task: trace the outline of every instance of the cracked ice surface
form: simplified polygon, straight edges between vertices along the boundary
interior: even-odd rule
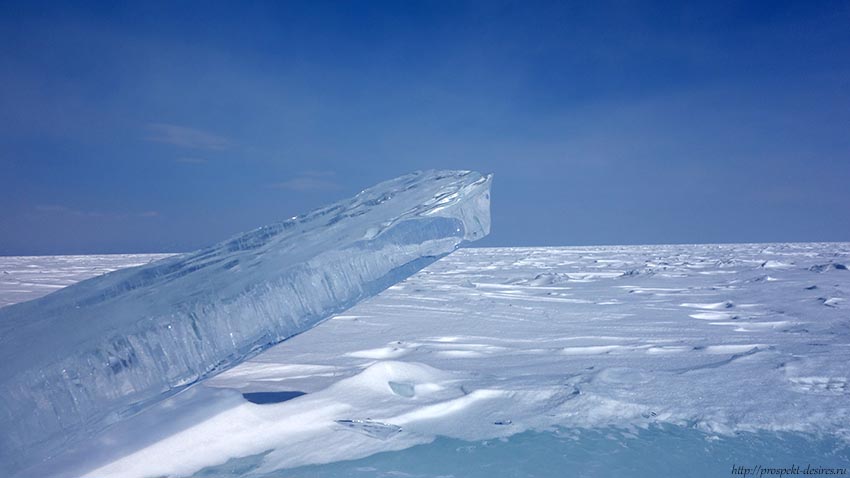
[[[789,432],[850,440],[850,391],[847,364],[850,360],[850,313],[846,299],[850,293],[850,244],[703,245],[461,249],[384,292],[226,372],[188,390],[114,428],[42,468],[32,470],[35,475],[116,477],[190,475],[206,467],[212,475],[258,476],[284,468],[358,458],[430,442],[436,438],[483,440],[557,427],[600,430],[610,426],[644,429],[674,424],[710,437],[746,432]],[[291,400],[261,405],[244,400],[242,392],[303,392]]]
[[[399,281],[456,248],[462,242],[479,239],[489,232],[489,190],[491,177],[468,171],[427,171],[403,176],[368,188],[352,198],[271,226],[263,227],[199,251],[169,257],[147,265],[117,271],[75,284],[33,301],[0,308],[0,456],[0,470],[15,470],[64,450],[110,424],[124,419],[201,379],[210,376],[341,311]]]

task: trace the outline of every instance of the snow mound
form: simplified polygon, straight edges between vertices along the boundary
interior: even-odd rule
[[[478,239],[489,233],[489,191],[491,177],[468,171],[432,171],[409,174],[374,186],[351,198],[280,223],[253,230],[208,248],[90,279],[36,300],[0,309],[0,455],[3,468],[15,469],[68,445],[69,438],[84,436],[148,406],[198,380],[225,369],[373,295],[456,249],[461,243]]]

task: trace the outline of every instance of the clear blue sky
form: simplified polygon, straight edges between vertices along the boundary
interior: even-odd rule
[[[450,2],[103,2],[67,4],[2,2],[0,14],[0,254],[184,251],[347,197],[376,182],[418,169],[447,168],[494,172],[493,232],[484,245],[561,245],[645,243],[850,240],[850,5],[847,1],[567,2],[492,1]]]

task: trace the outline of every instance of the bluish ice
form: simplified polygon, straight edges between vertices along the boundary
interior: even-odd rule
[[[379,453],[362,459],[301,467],[260,474],[254,473],[262,461],[262,455],[232,460],[225,464],[205,469],[195,474],[193,478],[444,478],[450,477],[471,478],[511,477],[560,478],[567,476],[598,477],[626,476],[635,478],[676,477],[779,477],[785,469],[784,476],[846,476],[850,471],[850,444],[839,439],[788,433],[741,433],[725,437],[712,436],[692,428],[659,425],[635,430],[616,428],[528,431],[504,438],[475,441],[466,441],[441,437],[431,443],[412,447],[401,451]]]
[[[301,216],[251,231],[205,249],[102,275],[70,286],[41,298],[0,308],[0,467],[9,471],[36,463],[204,378],[221,371],[373,295],[457,248],[460,243],[478,239],[489,233],[489,176],[467,171],[430,171],[406,175],[371,187],[353,197]]]

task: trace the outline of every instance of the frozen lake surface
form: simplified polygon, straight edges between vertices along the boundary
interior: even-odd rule
[[[694,476],[731,476],[732,467],[848,466],[850,431],[850,302],[850,243],[634,246],[462,249],[438,261],[407,280],[224,373],[196,385],[150,409],[117,424],[77,448],[19,476],[401,476],[603,476],[629,472],[631,476],[655,476],[669,472]],[[40,258],[0,258],[0,270],[36,265]],[[58,277],[69,277],[61,267],[51,266]]]
[[[0,307],[35,299],[72,284],[119,269],[146,264],[169,256],[171,254],[111,254],[105,255],[23,256],[0,256]]]
[[[831,439],[815,439],[787,433],[745,433],[729,437],[712,437],[691,428],[654,425],[646,428],[627,430],[614,428],[565,430],[558,428],[546,431],[528,431],[506,438],[471,442],[440,437],[433,442],[396,452],[379,453],[359,460],[308,466],[267,474],[267,478],[329,478],[346,477],[369,478],[443,478],[448,477],[469,478],[514,477],[561,478],[567,476],[596,477],[626,476],[633,477],[679,476],[712,478],[732,476],[759,476],[779,476],[779,473],[754,473],[758,466],[784,468],[845,470],[850,459],[850,450],[846,443]],[[198,472],[196,478],[235,478],[244,476],[260,462],[261,456],[239,459]],[[787,472],[784,476],[797,476]],[[740,472],[732,473],[733,467]]]

